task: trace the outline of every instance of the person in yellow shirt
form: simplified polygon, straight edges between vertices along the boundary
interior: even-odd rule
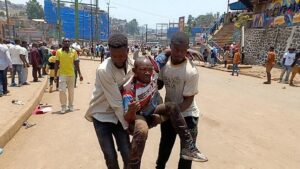
[[[46,72],[49,76],[49,93],[52,93],[53,91],[53,84],[55,77],[55,68],[56,56],[56,52],[54,49],[51,53],[51,55],[48,60],[48,63],[46,67]],[[58,82],[56,82],[56,90],[58,90]]]
[[[233,60],[232,76],[234,76],[234,72],[238,73],[237,74],[238,77],[239,74],[239,69],[238,65],[240,64],[241,60],[241,55],[239,49],[236,49],[235,52]]]
[[[270,47],[267,57],[266,65],[264,66],[266,66],[267,80],[267,81],[263,83],[265,84],[271,84],[271,71],[273,67],[275,64],[275,62],[276,54],[274,50],[274,47]]]
[[[60,94],[59,94],[61,105],[61,113],[65,113],[67,110],[67,100],[66,89],[68,89],[68,105],[69,111],[74,111],[73,101],[74,99],[74,91],[75,79],[75,75],[74,66],[79,73],[80,81],[84,80],[83,79],[79,65],[77,61],[78,60],[78,56],[76,50],[70,48],[70,40],[66,38],[66,39],[63,40],[62,44],[62,48],[58,49],[56,52],[55,74],[55,78],[57,82],[57,78],[58,68],[59,70],[59,88]]]

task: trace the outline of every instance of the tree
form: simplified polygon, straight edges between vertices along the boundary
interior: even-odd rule
[[[185,33],[189,36],[191,36],[192,32],[191,31],[192,29],[195,25],[195,18],[191,15],[189,15],[188,18],[187,22],[187,26],[185,28]]]
[[[28,18],[29,19],[40,19],[44,18],[44,12],[42,7],[37,0],[30,0],[26,3],[27,5],[26,11]]]
[[[239,13],[237,20],[234,25],[239,29],[243,28],[242,27],[247,25],[247,24],[251,19],[249,15],[247,14],[241,13],[240,15]]]
[[[1,17],[5,17],[7,15],[2,11],[0,11],[0,15]]]
[[[127,23],[126,22],[125,28],[126,32],[131,35],[139,34],[138,23],[136,19],[134,19],[132,20]]]

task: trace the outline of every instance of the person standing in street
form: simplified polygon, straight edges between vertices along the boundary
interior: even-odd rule
[[[128,127],[128,124],[124,118],[124,110],[122,100],[122,96],[119,87],[130,78],[133,74],[132,70],[133,66],[133,61],[128,58],[128,40],[126,36],[122,34],[112,34],[108,40],[108,44],[111,56],[98,66],[96,73],[96,79],[91,101],[85,117],[88,121],[93,122],[100,146],[105,158],[107,169],[120,169],[118,162],[117,154],[114,141],[114,139],[122,157],[124,165],[124,169],[126,169],[129,161],[130,145],[129,135],[127,131]]]
[[[16,86],[21,87],[23,83],[23,74],[24,70],[22,69],[29,63],[26,63],[25,55],[23,49],[20,45],[20,42],[22,42],[18,39],[15,40],[15,45],[13,46],[9,49],[11,56],[13,66],[13,70],[11,86],[14,87]],[[18,86],[15,82],[15,78],[17,72],[18,74]]]
[[[241,55],[238,48],[236,48],[235,51],[233,60],[232,75],[233,77],[236,71],[237,77],[239,74],[239,65],[241,61]]]
[[[267,81],[263,83],[266,84],[271,84],[271,71],[273,67],[275,64],[276,52],[275,54],[274,47],[270,47],[269,51],[267,55],[266,68],[267,77]]]
[[[28,46],[26,41],[22,41],[22,46],[21,44],[22,50],[22,55],[23,53],[26,61],[25,67],[24,65],[23,70],[23,78],[22,82],[23,80],[23,85],[29,85],[28,81],[27,83],[28,75],[28,68],[30,67],[29,62],[28,52],[27,48]]]
[[[74,65],[77,69],[79,74],[80,80],[81,82],[83,79],[78,62],[75,61],[78,60],[78,56],[76,50],[70,48],[70,40],[66,38],[66,39],[63,40],[63,46],[62,48],[57,50],[56,54],[55,73],[55,78],[57,83],[57,78],[58,68],[59,70],[59,95],[61,106],[61,113],[65,113],[67,110],[67,98],[66,91],[68,88],[68,110],[72,112],[73,110],[74,112],[74,104],[73,106],[74,94],[75,76]]]
[[[38,47],[37,43],[33,43],[32,46],[32,48],[30,50],[31,62],[32,66],[32,70],[33,82],[38,82],[38,73],[40,68],[42,64],[41,57],[38,51],[38,50],[37,46]]]
[[[230,57],[230,51],[226,48],[224,55],[224,68],[227,68],[227,64]]]
[[[292,65],[295,59],[296,53],[295,54],[295,50],[294,48],[290,48],[289,47],[288,52],[285,53],[282,59],[282,63],[281,63],[283,67],[282,66],[282,71],[279,79],[279,83],[280,83],[283,81],[283,77],[285,73],[286,75],[284,81],[286,83],[288,83],[289,79],[289,76],[292,69],[292,68],[291,64]]]
[[[165,65],[161,70],[159,74],[158,88],[165,86],[166,92],[165,98],[165,102],[170,102],[178,104],[181,113],[184,118],[187,125],[189,131],[192,136],[193,140],[193,144],[196,145],[196,140],[198,133],[198,124],[200,113],[197,105],[194,98],[198,93],[198,88],[199,74],[196,67],[194,65],[186,56],[188,51],[189,43],[189,38],[185,33],[181,32],[177,32],[172,36],[171,41],[171,56],[167,59],[167,63]],[[176,139],[177,134],[169,119],[161,124],[161,136],[159,148],[159,152],[158,157],[156,163],[156,169],[165,169],[166,164],[169,158]],[[181,150],[180,159],[178,165],[178,169],[191,169],[192,165],[192,161],[184,159]],[[160,63],[161,57],[166,57],[163,55],[159,55],[156,59],[157,62]],[[208,160],[202,153],[203,157],[203,162]]]
[[[10,54],[8,48],[4,43],[3,45],[3,40],[4,39],[0,38],[0,97],[10,92],[7,89],[7,71],[10,69],[12,69],[12,62],[10,56]]]
[[[291,76],[289,85],[291,86],[295,86],[293,82],[294,79],[297,73],[300,74],[300,54],[299,51],[296,55],[296,58],[293,64],[292,65],[292,74]]]

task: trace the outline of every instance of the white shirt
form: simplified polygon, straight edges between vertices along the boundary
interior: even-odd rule
[[[25,54],[25,58],[27,62],[28,63],[29,63],[28,50],[24,47],[22,47],[22,52],[24,56]]]
[[[199,77],[198,72],[196,68],[188,58],[185,62],[184,62],[178,65],[173,65],[171,62],[171,57],[169,57],[169,59],[165,66],[161,69],[159,76],[160,76],[159,79],[163,81],[165,86],[166,91],[165,102],[172,102],[177,104],[181,104],[185,98],[183,97],[194,96],[198,93],[198,83]],[[195,101],[194,100],[190,107],[185,110],[182,114],[184,117],[191,116],[195,117],[199,117],[200,113]]]
[[[104,122],[109,122],[117,124],[119,120],[125,130],[128,128],[128,124],[124,118],[124,112],[122,96],[120,92],[119,87],[129,79],[133,74],[132,70],[133,66],[133,61],[128,58],[127,65],[127,70],[126,75],[124,69],[119,69],[115,67],[110,57],[102,63],[98,66],[96,73],[96,77],[95,84],[92,96],[90,103],[89,109],[87,110],[86,117],[90,121],[92,116],[99,121]]]
[[[23,61],[21,59],[20,54],[25,55],[23,50],[21,46],[19,45],[13,45],[15,46],[11,46],[9,49],[9,51],[11,55],[12,64],[15,65],[23,65]]]
[[[283,57],[284,58],[286,59],[284,65],[287,66],[291,66],[293,63],[295,59],[296,53],[292,53],[286,52]]]
[[[0,70],[4,70],[8,67],[12,67],[12,62],[11,60],[9,51],[7,46],[2,44],[0,44]]]

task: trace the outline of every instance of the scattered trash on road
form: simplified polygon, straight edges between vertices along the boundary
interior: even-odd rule
[[[34,111],[32,113],[33,115],[37,115],[44,114],[50,112],[52,112],[52,105],[45,104],[47,105],[40,104],[40,105],[36,107]]]
[[[12,104],[20,105],[24,105],[24,103],[22,101],[18,100],[12,100]]]
[[[282,89],[286,89],[286,87],[282,87]]]
[[[0,155],[3,154],[3,150],[4,149],[0,148]]]
[[[23,127],[24,125],[26,130],[27,129],[36,125],[37,124],[31,124],[26,121],[23,123]]]

